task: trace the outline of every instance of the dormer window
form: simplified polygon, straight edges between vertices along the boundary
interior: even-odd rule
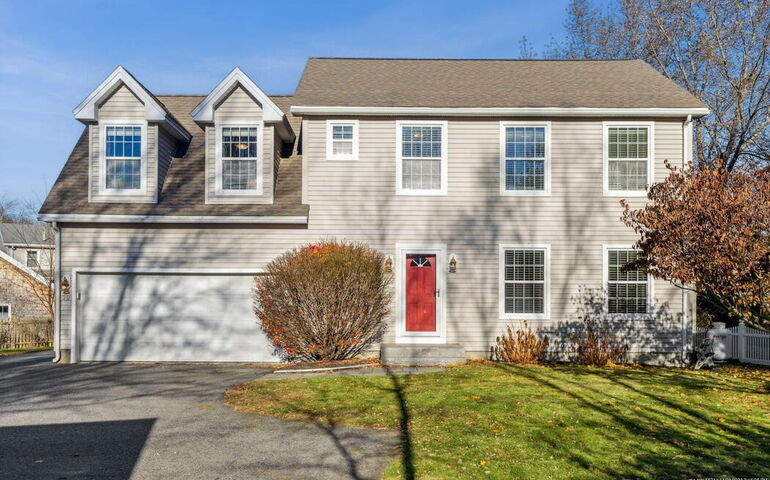
[[[145,187],[144,161],[145,153],[144,135],[145,127],[141,125],[103,125],[104,146],[103,167],[103,182],[104,190],[110,193],[119,193],[134,194],[141,193]]]
[[[219,153],[219,162],[217,162],[218,192],[224,194],[261,195],[262,187],[262,170],[260,150],[261,146],[261,128],[257,124],[219,127],[220,146]]]

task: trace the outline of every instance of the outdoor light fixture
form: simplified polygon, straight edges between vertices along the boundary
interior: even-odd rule
[[[60,287],[62,295],[63,294],[69,294],[70,292],[70,284],[68,278],[64,276],[61,281]]]
[[[388,256],[385,261],[385,265],[384,263],[386,273],[387,272],[392,272],[393,264],[393,260],[392,256]]]
[[[449,273],[456,273],[457,261],[456,257],[453,254],[449,262]]]

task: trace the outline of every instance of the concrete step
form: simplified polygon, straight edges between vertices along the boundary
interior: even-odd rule
[[[399,344],[388,343],[380,345],[380,362],[387,365],[423,366],[435,366],[462,363],[466,361],[466,355],[464,347],[459,344]]]

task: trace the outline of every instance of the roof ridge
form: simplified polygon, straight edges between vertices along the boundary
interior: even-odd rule
[[[309,57],[309,59],[334,60],[375,60],[420,61],[490,61],[513,62],[608,62],[631,61],[644,61],[640,58],[622,58],[600,59],[526,59],[504,58],[420,58],[398,57]]]

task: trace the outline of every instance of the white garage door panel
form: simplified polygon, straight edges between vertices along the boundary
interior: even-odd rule
[[[81,274],[79,278],[78,324],[80,344],[80,361],[188,361],[211,362],[275,362],[280,360],[274,355],[272,346],[260,329],[252,309],[253,295],[253,277],[249,275],[209,275]]]

